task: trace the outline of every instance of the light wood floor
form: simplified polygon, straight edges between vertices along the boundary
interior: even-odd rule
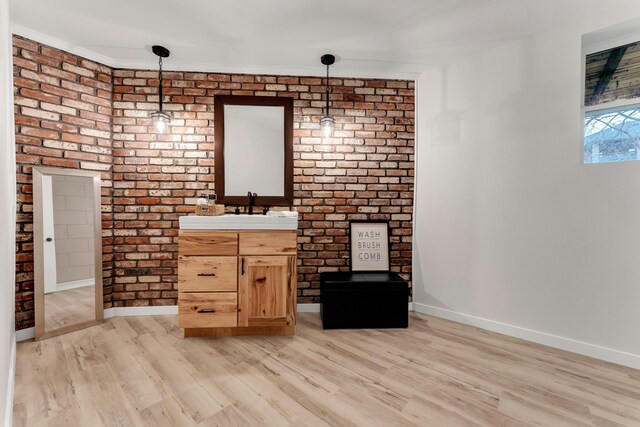
[[[90,285],[71,289],[53,292],[45,294],[45,331],[50,331],[59,328],[95,319],[95,285]]]
[[[297,337],[183,338],[175,316],[114,318],[99,326],[39,342],[27,342],[18,344],[14,417],[16,426],[140,426],[433,426],[595,426],[640,426],[640,372],[424,315],[412,314],[408,330],[322,330],[317,313],[300,314]]]

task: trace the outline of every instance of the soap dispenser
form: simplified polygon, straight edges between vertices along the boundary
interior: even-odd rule
[[[224,213],[224,205],[222,205],[216,204],[217,197],[216,194],[209,194],[208,199],[209,216],[210,215],[214,216],[223,215]]]
[[[208,195],[208,214],[211,215],[216,215],[216,195],[212,193]]]

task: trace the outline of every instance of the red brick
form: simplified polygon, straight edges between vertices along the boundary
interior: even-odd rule
[[[17,47],[29,50],[33,52],[37,52],[38,51],[40,46],[37,42],[18,36],[13,36],[13,45]]]
[[[43,158],[42,163],[43,165],[68,168],[79,169],[80,165],[79,161],[70,160],[66,159],[50,158]]]
[[[14,68],[15,67],[20,67],[18,68],[28,69],[32,71],[37,71],[38,67],[38,63],[31,61],[18,57],[14,56],[13,61]]]
[[[62,79],[71,81],[75,81],[77,77],[75,74],[62,70],[61,70],[55,66],[51,66],[41,65],[41,72],[53,76],[58,77]]]
[[[32,51],[28,50],[22,50],[22,56],[26,59],[39,64],[42,66],[59,67],[61,63],[60,59],[50,57],[36,53]]]
[[[37,82],[36,82],[17,76],[13,76],[14,82],[14,86],[16,87],[20,87],[33,89],[37,89],[41,85]]]
[[[73,64],[76,64],[78,60],[78,57],[69,53],[53,48],[43,45],[41,49],[42,54],[49,57],[54,58],[60,59],[62,61]]]

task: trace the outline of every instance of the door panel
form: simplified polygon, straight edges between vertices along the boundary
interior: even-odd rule
[[[291,316],[287,316],[287,309],[290,304],[291,295],[292,271],[293,257],[285,256],[245,256],[240,258],[239,303],[238,326],[284,326],[293,324]]]
[[[52,176],[42,176],[42,214],[43,232],[45,240],[43,244],[44,252],[43,260],[44,262],[44,293],[46,294],[57,291],[57,264],[55,246],[53,195]]]

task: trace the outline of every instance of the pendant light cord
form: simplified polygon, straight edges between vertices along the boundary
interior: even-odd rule
[[[326,67],[327,71],[326,90],[326,116],[328,117],[330,116],[329,111],[329,93],[330,95],[329,86],[329,65],[328,63]]]
[[[162,78],[162,68],[163,60],[161,56],[159,56],[159,111],[162,112],[163,110],[163,97]]]

